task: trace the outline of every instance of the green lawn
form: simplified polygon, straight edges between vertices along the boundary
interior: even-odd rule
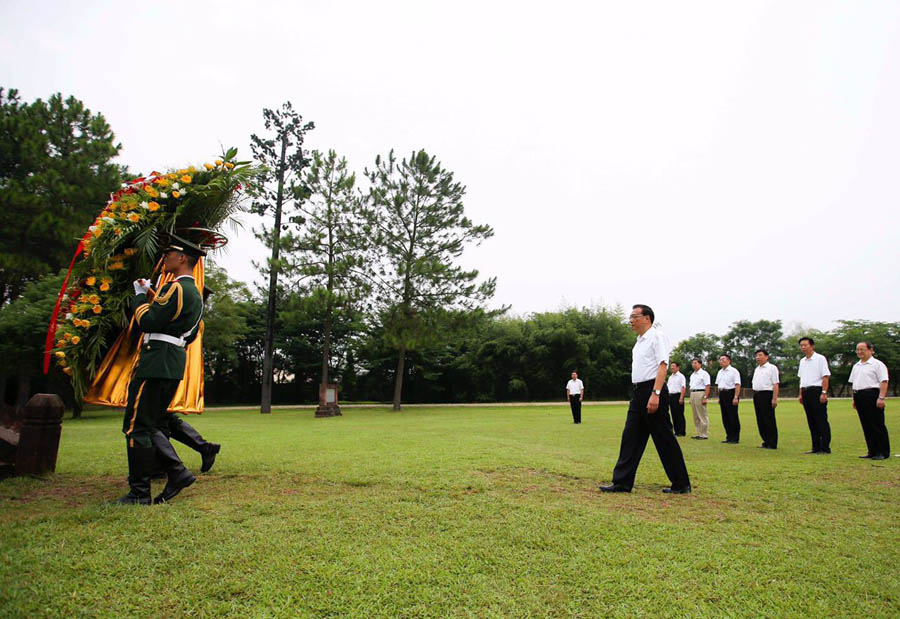
[[[487,616],[898,616],[900,612],[900,518],[900,457],[877,463],[856,458],[865,451],[858,421],[847,400],[828,405],[834,436],[831,456],[805,456],[810,440],[799,404],[785,401],[778,407],[779,451],[760,450],[751,403],[741,403],[742,444],[725,446],[717,406],[712,406],[712,438],[705,442],[681,439],[694,488],[693,495],[670,497],[659,492],[668,483],[651,442],[631,495],[599,493],[596,486],[609,481],[624,421],[624,405],[585,406],[583,425],[572,425],[568,407],[412,408],[398,414],[381,409],[347,410],[342,418],[314,419],[311,410],[278,411],[265,417],[254,411],[212,411],[189,419],[207,438],[224,444],[216,467],[168,505],[146,508],[105,504],[125,492],[125,458],[119,412],[101,411],[64,423],[57,474],[44,480],[10,479],[0,482],[0,616],[356,616],[360,617]],[[899,402],[888,404],[888,426],[900,452]],[[199,470],[199,455],[181,447],[187,466]]]

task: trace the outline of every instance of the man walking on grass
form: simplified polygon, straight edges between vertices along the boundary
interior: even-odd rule
[[[622,436],[619,458],[614,470],[612,484],[599,486],[603,492],[631,492],[637,470],[649,437],[652,438],[671,486],[663,489],[665,493],[682,494],[691,493],[691,485],[682,452],[669,421],[668,412],[669,398],[665,381],[670,349],[668,340],[660,330],[652,327],[655,317],[651,307],[639,304],[633,306],[629,319],[631,328],[638,336],[632,352],[632,395]]]

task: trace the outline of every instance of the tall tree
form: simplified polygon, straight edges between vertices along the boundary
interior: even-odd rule
[[[39,99],[30,104],[23,104],[16,90],[5,91],[0,87],[0,306],[21,294],[26,283],[68,265],[78,239],[106,202],[110,192],[116,189],[121,181],[123,168],[111,162],[122,146],[114,142],[114,135],[102,114],[94,114],[80,101],[70,96],[64,100],[60,94],[52,95],[46,102]]]
[[[680,362],[684,368],[689,368],[691,360],[695,357],[699,359],[706,370],[714,374],[715,370],[718,366],[716,359],[721,350],[721,340],[716,334],[701,332],[682,341],[672,350],[671,359]]]
[[[296,283],[311,290],[323,314],[323,335],[321,357],[321,384],[329,383],[329,368],[332,357],[332,340],[335,314],[343,309],[352,310],[367,294],[368,280],[362,273],[367,243],[362,220],[358,212],[359,196],[355,190],[356,176],[348,170],[346,158],[338,158],[334,149],[325,154],[313,150],[311,164],[304,175],[304,184],[309,196],[308,200],[298,203],[290,220],[297,230],[289,229],[285,235],[285,262]]]
[[[780,320],[763,320],[756,321],[742,320],[733,323],[728,331],[722,337],[722,351],[730,355],[733,364],[740,373],[742,378],[742,386],[746,387],[750,386],[752,375],[756,366],[755,351],[760,348],[769,351],[772,364],[778,365],[784,356],[782,324]]]
[[[280,110],[263,109],[265,129],[271,133],[269,137],[251,136],[251,147],[255,158],[266,166],[267,170],[252,189],[254,212],[261,215],[273,214],[274,220],[271,229],[264,225],[257,235],[271,248],[272,254],[267,266],[269,280],[261,394],[261,414],[271,413],[273,374],[274,332],[278,276],[281,269],[280,254],[283,243],[281,237],[283,231],[282,214],[285,204],[302,202],[309,194],[300,181],[303,168],[308,164],[308,159],[302,148],[306,133],[316,128],[313,122],[304,123],[301,116],[294,110],[290,102],[285,102]]]
[[[496,283],[495,277],[477,284],[478,270],[466,270],[454,263],[468,244],[477,244],[493,235],[491,226],[473,224],[464,214],[463,197],[466,189],[435,158],[421,150],[398,162],[392,150],[386,158],[377,157],[374,168],[365,172],[371,186],[363,209],[368,221],[369,232],[377,252],[374,274],[377,300],[381,307],[380,315],[389,342],[398,351],[392,409],[400,410],[406,354],[434,334],[435,320],[442,310],[475,308],[494,294]]]

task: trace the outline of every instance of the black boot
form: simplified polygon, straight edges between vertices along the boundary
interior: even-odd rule
[[[177,417],[172,417],[169,426],[170,437],[190,447],[201,454],[202,462],[200,473],[206,473],[211,469],[214,463],[221,446],[218,444],[208,442],[200,435],[198,431],[185,421]]]
[[[158,458],[167,474],[168,480],[164,490],[153,500],[154,504],[164,503],[169,501],[181,491],[194,483],[197,479],[184,466],[168,439],[162,432],[157,430],[150,436]]]
[[[151,505],[151,485],[150,476],[156,462],[153,447],[128,446],[127,455],[129,471],[128,481],[130,489],[128,493],[114,502],[118,504],[130,504]]]

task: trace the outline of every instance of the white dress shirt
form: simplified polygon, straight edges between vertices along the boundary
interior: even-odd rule
[[[667,338],[658,328],[652,327],[642,335],[638,337],[633,349],[632,370],[631,374],[633,383],[645,382],[656,378],[660,364],[664,363],[668,364],[669,358],[669,343]]]
[[[734,389],[737,384],[741,384],[741,380],[739,372],[733,366],[729,365],[728,367],[720,369],[716,378],[716,384],[720,391]]]
[[[754,391],[773,391],[775,384],[779,384],[779,372],[777,367],[768,362],[755,368],[752,379],[752,387]]]
[[[854,391],[880,387],[880,383],[889,380],[888,371],[884,363],[875,357],[871,357],[867,362],[859,361],[853,366],[849,380],[852,383]]]
[[[566,387],[570,395],[578,395],[582,393],[584,389],[583,382],[579,379],[570,379],[567,384]]]
[[[800,388],[815,387],[822,387],[824,377],[831,375],[827,361],[823,355],[814,352],[808,359],[805,355],[801,360],[799,364],[798,375],[800,379]]]
[[[681,391],[686,385],[686,380],[683,374],[679,371],[678,371],[670,375],[667,382],[667,387],[670,394],[680,395]]]
[[[708,372],[703,369],[692,372],[690,379],[690,387],[691,391],[698,390],[705,390],[706,386],[711,385],[711,378]]]

